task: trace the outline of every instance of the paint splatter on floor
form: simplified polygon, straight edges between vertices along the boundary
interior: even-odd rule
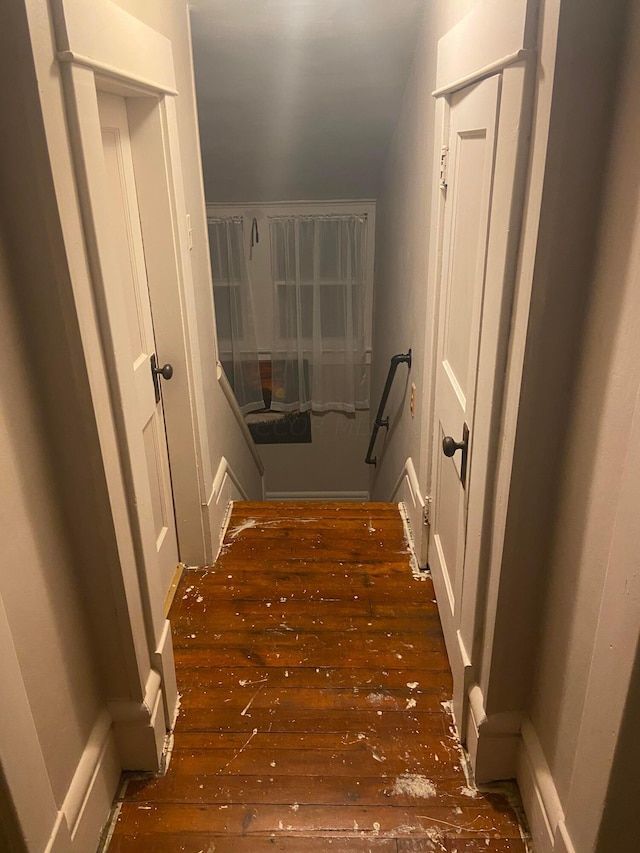
[[[170,614],[181,703],[169,768],[163,777],[131,779],[122,798],[109,849],[110,853],[327,853],[478,853],[524,853],[525,847],[510,791],[480,792],[471,785],[451,713],[451,680],[431,580],[417,570],[396,504],[250,504],[236,503],[230,516],[221,554],[213,568],[185,571]]]

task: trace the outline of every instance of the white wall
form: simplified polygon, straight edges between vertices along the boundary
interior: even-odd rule
[[[312,442],[308,444],[259,445],[259,452],[265,466],[265,481],[267,498],[304,497],[323,499],[366,499],[368,494],[368,466],[364,463],[369,437],[369,411],[359,411],[352,415],[334,412],[311,415]]]
[[[579,362],[558,478],[558,490],[537,666],[531,692],[530,724],[546,761],[564,816],[566,833],[579,853],[594,851],[616,745],[622,757],[631,744],[617,742],[636,656],[640,625],[637,561],[638,548],[637,509],[640,499],[640,469],[636,450],[640,369],[637,334],[640,325],[640,166],[637,155],[640,145],[640,114],[637,97],[640,81],[640,58],[635,48],[640,38],[640,6],[636,2],[626,62],[622,76],[595,255],[595,270],[589,294],[581,340]],[[632,821],[608,826],[609,845],[602,842],[598,850],[632,850],[640,846],[640,828]],[[616,785],[618,792],[637,783],[622,759]]]
[[[369,436],[369,411],[358,411],[353,416],[333,411],[322,415],[311,413],[312,442],[308,444],[259,445],[258,451],[265,465],[265,486],[267,497],[306,493],[310,496],[339,496],[344,493],[357,493],[363,498],[368,492],[368,467],[364,462]],[[283,203],[274,202],[254,204],[208,204],[207,209],[210,216],[242,216],[247,266],[251,282],[256,328],[257,345],[261,356],[267,359],[271,357],[273,284],[271,269],[269,217],[287,215],[325,215],[329,213],[367,213],[366,285],[367,289],[365,334],[368,359],[371,351],[371,318],[376,219],[376,204],[370,200],[340,200],[330,202],[298,201]],[[250,253],[251,226],[255,216],[259,231],[259,242]]]
[[[3,570],[0,574],[0,593],[54,797],[57,806],[61,808],[103,703],[98,668],[81,591],[78,565],[66,526],[55,479],[50,464],[52,449],[46,436],[46,425],[38,398],[38,377],[29,374],[28,330],[23,326],[12,298],[21,285],[8,268],[4,246],[0,246],[0,355],[4,367],[0,380],[0,527],[3,544]],[[1,717],[6,721],[12,713],[11,698],[3,692]],[[0,762],[9,757],[0,754]]]
[[[350,0],[336,3],[301,0],[250,4],[250,9],[235,0],[191,2],[198,100],[203,142],[205,180],[208,200],[220,202],[310,198],[319,199],[371,197],[377,194],[380,171],[397,114],[416,37],[416,23],[420,18],[425,0]]]

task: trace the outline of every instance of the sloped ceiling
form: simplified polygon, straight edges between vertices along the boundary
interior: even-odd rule
[[[425,0],[193,0],[190,4],[196,85],[207,201],[227,202],[376,197],[384,159],[388,149],[414,53],[417,33]]]

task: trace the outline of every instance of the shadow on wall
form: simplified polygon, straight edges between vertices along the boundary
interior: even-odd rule
[[[631,817],[637,807],[637,766],[640,755],[640,730],[637,723],[640,718],[640,641],[636,651],[635,662],[631,679],[631,685],[627,699],[622,726],[619,731],[618,742],[611,774],[613,782],[605,806],[597,844],[597,851],[630,850],[637,850],[638,838],[638,822]]]
[[[405,371],[405,376],[396,376],[387,405],[383,414],[383,418],[389,417],[389,429],[380,429],[377,440],[371,455],[377,459],[377,466],[370,466],[372,472],[371,492],[375,490],[379,474],[379,470],[384,459],[386,447],[392,445],[397,430],[401,427],[404,415],[408,408],[407,401],[411,383],[411,369]],[[390,496],[381,491],[376,500],[389,500]],[[376,411],[372,407],[371,418],[371,426],[376,415]],[[379,400],[373,400],[377,408]]]
[[[312,443],[301,444],[261,445],[258,450],[265,466],[265,481],[268,495],[295,496],[305,493],[311,497],[364,499],[368,497],[369,467],[364,462],[370,427],[369,410],[363,410],[352,414],[329,412],[321,414],[312,413],[310,417]]]

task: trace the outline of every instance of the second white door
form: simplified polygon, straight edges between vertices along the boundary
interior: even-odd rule
[[[156,347],[137,197],[126,104],[124,97],[99,92],[98,100],[108,189],[106,203],[110,217],[113,252],[117,261],[118,281],[123,297],[130,350],[128,359],[135,383],[138,408],[136,412],[125,412],[125,428],[140,437],[134,441],[141,450],[140,457],[131,460],[136,508],[141,540],[145,549],[146,582],[156,619],[162,619],[165,599],[175,574],[178,561],[178,550],[170,472],[161,393],[162,382],[167,381],[160,375],[153,376],[152,367],[157,364]]]
[[[508,307],[522,202],[518,179],[525,147],[521,143],[525,75],[522,67],[512,67],[451,94],[444,113],[448,126],[448,157],[442,233],[432,441],[431,492],[433,503],[429,559],[454,680],[454,712],[459,726],[463,728],[470,684],[476,677],[473,658],[482,602],[481,561],[483,534],[493,474],[490,463],[502,391],[499,362],[508,330]]]

